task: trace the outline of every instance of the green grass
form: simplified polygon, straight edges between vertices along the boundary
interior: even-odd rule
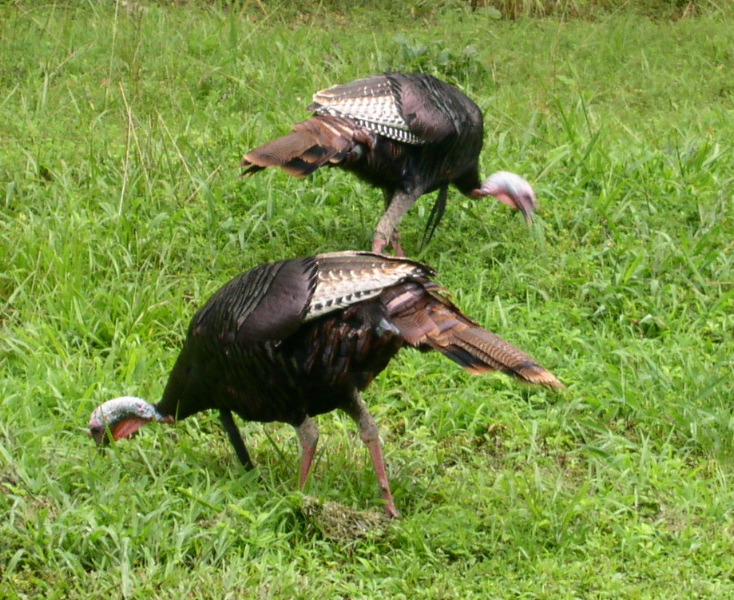
[[[0,597],[6,598],[621,598],[725,598],[734,592],[733,378],[734,356],[734,155],[732,13],[721,3],[694,18],[651,21],[634,12],[613,12],[594,21],[503,20],[454,2],[435,10],[415,1],[408,23],[394,11],[359,8],[349,14],[272,4],[266,15],[255,2],[238,7],[71,3],[20,3],[0,8],[0,434]],[[213,414],[203,414],[172,427],[148,427],[136,438],[99,453],[85,434],[89,413],[99,402],[125,393],[158,399],[192,313],[232,275],[271,259],[368,246],[381,209],[380,194],[344,173],[330,170],[300,182],[277,172],[239,179],[239,155],[300,121],[314,89],[387,69],[423,70],[451,80],[474,97],[486,112],[485,173],[509,168],[534,182],[543,209],[530,231],[520,216],[491,201],[471,201],[452,191],[446,219],[420,258],[433,265],[467,313],[531,353],[569,386],[562,394],[523,386],[499,376],[472,378],[441,357],[404,352],[365,394],[381,429],[397,505],[405,518],[366,537],[336,538],[303,512],[297,487],[298,443],[289,425],[242,425],[258,471],[242,472]],[[364,511],[379,509],[379,496],[368,458],[347,417],[335,413],[319,418],[323,441],[307,494]],[[404,246],[416,252],[431,202],[424,198],[403,222]]]

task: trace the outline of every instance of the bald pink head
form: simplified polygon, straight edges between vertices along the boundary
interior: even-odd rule
[[[517,174],[505,171],[501,171],[493,174],[483,183],[481,187],[472,194],[475,197],[493,196],[498,200],[516,210],[521,211],[527,222],[532,222],[533,214],[538,205],[533,189],[527,181]]]

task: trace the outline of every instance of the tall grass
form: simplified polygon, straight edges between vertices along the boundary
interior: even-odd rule
[[[733,157],[731,20],[724,10],[672,21],[647,19],[624,9],[591,21],[504,20],[461,3],[431,9],[414,2],[412,20],[398,19],[396,9],[335,12],[326,5],[299,16],[280,4],[187,5],[92,3],[18,3],[0,8],[0,328],[0,556],[1,598],[173,597],[526,598],[722,598],[731,593],[734,308],[732,222]],[[497,377],[472,378],[440,357],[404,352],[369,390],[366,398],[381,428],[401,521],[363,535],[340,535],[306,509],[297,485],[298,446],[290,426],[242,424],[258,471],[242,472],[213,415],[201,415],[169,428],[150,426],[136,439],[99,453],[84,434],[88,415],[100,401],[127,393],[157,399],[195,308],[232,275],[273,258],[368,246],[381,208],[379,193],[344,173],[329,170],[298,182],[277,171],[239,178],[239,155],[303,119],[312,92],[333,83],[389,69],[429,71],[462,87],[482,106],[486,114],[485,172],[510,168],[534,182],[543,208],[532,228],[497,203],[472,201],[452,191],[446,220],[420,258],[435,266],[462,309],[534,355],[570,387],[556,395]],[[364,511],[379,510],[374,477],[349,419],[329,414],[321,418],[322,444],[307,494]],[[403,223],[404,246],[417,250],[430,202],[422,199]]]

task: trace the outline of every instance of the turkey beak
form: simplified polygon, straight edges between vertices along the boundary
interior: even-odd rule
[[[526,193],[520,193],[518,194],[502,191],[493,194],[497,200],[510,207],[521,212],[528,223],[532,222],[534,211],[537,205],[537,203],[533,195]]]
[[[111,431],[108,436],[108,429],[104,427],[90,426],[88,433],[89,436],[95,441],[96,445],[100,447],[109,445],[112,440],[112,436]]]
[[[514,173],[501,171],[490,176],[476,192],[473,197],[480,197],[488,195],[494,196],[497,200],[510,207],[521,212],[528,223],[532,222],[534,212],[538,205],[534,191],[527,181]]]
[[[513,197],[513,207],[522,213],[527,223],[532,223],[534,212],[537,207],[537,202],[533,194],[527,193],[521,193]]]

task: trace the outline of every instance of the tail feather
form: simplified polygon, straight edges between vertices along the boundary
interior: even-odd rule
[[[472,357],[473,362],[466,366],[462,365],[466,370],[477,374],[497,370],[524,380],[528,382],[559,388],[565,387],[554,376],[540,365],[532,358],[499,336],[477,326],[473,326],[463,331],[458,331],[454,342],[446,346],[443,353],[460,364],[459,358],[466,354]]]
[[[464,314],[446,298],[435,290],[429,291],[417,284],[409,284],[400,288],[386,301],[391,320],[400,331],[407,344],[423,350],[432,349],[437,350],[470,372],[476,374],[499,371],[529,382],[562,389],[564,385],[532,358],[499,336],[484,329]]]
[[[316,116],[304,122],[295,125],[292,133],[269,142],[251,151],[244,155],[242,164],[245,174],[250,174],[269,167],[279,167],[295,177],[305,177],[328,163],[340,163],[354,147],[354,130],[351,122],[344,119],[336,119],[329,117]]]

